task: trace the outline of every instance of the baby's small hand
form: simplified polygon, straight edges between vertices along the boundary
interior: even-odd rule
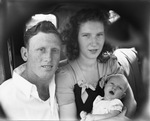
[[[80,113],[81,121],[85,121],[87,113],[85,111],[81,111]]]
[[[94,121],[94,116],[91,114],[87,114],[86,116],[86,120],[84,121]]]

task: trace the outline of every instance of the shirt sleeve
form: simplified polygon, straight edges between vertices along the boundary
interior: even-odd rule
[[[121,112],[123,107],[123,103],[118,99],[115,99],[111,101],[110,104],[110,111],[112,111],[117,110]]]
[[[68,70],[67,66],[64,67],[59,69],[56,74],[56,96],[58,101],[58,105],[64,105],[72,103],[75,101],[74,92],[74,90],[73,92],[75,82],[73,76],[70,72],[72,70]]]

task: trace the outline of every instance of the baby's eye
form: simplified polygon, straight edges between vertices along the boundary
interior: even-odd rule
[[[123,90],[123,88],[121,87],[118,88],[121,90]]]
[[[113,85],[115,84],[111,82],[110,84]]]
[[[118,86],[118,89],[121,90],[122,90],[122,87]]]

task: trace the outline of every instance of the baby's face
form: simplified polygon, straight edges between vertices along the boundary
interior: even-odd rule
[[[104,90],[105,96],[103,96],[107,99],[111,99],[109,100],[113,99],[118,98],[116,99],[121,99],[125,93],[125,92],[127,88],[127,83],[122,79],[117,77],[114,77],[110,78],[110,79],[106,84]]]

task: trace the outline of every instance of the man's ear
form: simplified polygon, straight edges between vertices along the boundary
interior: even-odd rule
[[[26,61],[27,61],[28,57],[28,55],[27,48],[23,47],[21,49],[21,55],[23,60]]]

